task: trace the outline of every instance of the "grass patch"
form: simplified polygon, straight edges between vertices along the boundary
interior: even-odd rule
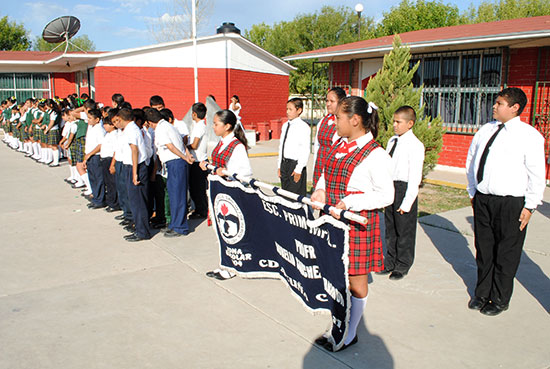
[[[419,190],[419,197],[418,216],[420,217],[470,206],[470,200],[466,190],[451,187],[429,184],[425,183]]]

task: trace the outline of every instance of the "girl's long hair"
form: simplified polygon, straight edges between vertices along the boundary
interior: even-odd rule
[[[215,113],[222,123],[230,125],[235,136],[245,147],[248,151],[248,143],[246,138],[245,133],[240,123],[237,123],[237,119],[235,115],[232,111],[228,110],[222,110]]]

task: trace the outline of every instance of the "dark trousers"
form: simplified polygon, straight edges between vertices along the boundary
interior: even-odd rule
[[[296,160],[282,158],[280,169],[281,177],[281,185],[282,189],[304,196],[306,195],[307,173],[305,166],[302,171],[300,180],[297,182],[294,181],[294,177],[292,175],[297,164]]]
[[[523,231],[519,230],[520,223],[518,219],[524,206],[524,197],[486,195],[478,192],[474,198],[473,206],[474,210],[474,227],[477,269],[478,269],[478,278],[475,293],[477,297],[486,297],[498,304],[508,304],[512,296],[514,278],[519,265],[527,227]]]
[[[128,199],[134,222],[137,235],[142,238],[149,238],[152,236],[150,227],[149,226],[149,217],[147,205],[148,198],[147,188],[149,180],[148,166],[144,163],[138,164],[137,173],[139,184],[135,185],[133,181],[132,165],[123,165],[127,174],[126,178],[127,182]]]
[[[189,168],[189,188],[190,196],[193,201],[195,205],[195,212],[202,215],[206,216],[208,212],[208,208],[207,195],[206,191],[207,189],[207,177],[208,173],[200,168],[199,162],[194,162]]]
[[[127,177],[127,173],[125,167],[121,161],[115,161],[115,175],[117,191],[118,198],[119,204],[123,211],[123,214],[126,219],[132,220],[133,216],[130,208],[128,200]]]
[[[396,271],[403,273],[407,273],[413,264],[415,253],[416,230],[417,226],[418,198],[416,198],[409,212],[402,214],[397,212],[405,196],[407,188],[407,183],[400,181],[394,181],[395,194],[394,201],[392,205],[386,207],[384,212],[385,222],[385,236],[387,252],[384,262],[385,270]]]
[[[165,214],[166,211],[165,206],[166,182],[164,178],[160,174],[155,174],[155,180],[151,184],[153,188],[154,203],[155,213],[155,222],[160,223],[166,223],[166,219]]]
[[[87,169],[93,196],[92,203],[96,205],[103,205],[105,202],[105,186],[103,176],[103,172],[100,161],[100,155],[94,155],[88,159],[87,164]]]
[[[107,157],[105,158],[101,158],[100,161],[102,169],[105,186],[105,201],[108,206],[112,208],[119,208],[118,201],[115,175],[110,173],[110,166],[112,161],[112,157]]]
[[[171,220],[168,228],[173,230],[178,233],[183,234],[187,234],[189,230],[187,219],[187,193],[189,173],[189,165],[184,159],[176,159],[165,162],[168,174],[166,185],[167,191],[169,195],[171,215]]]
[[[154,162],[152,157],[147,165],[147,168],[148,176],[149,180],[147,186],[147,192],[148,204],[147,202],[148,212],[149,218],[151,218],[155,209],[155,202],[154,191],[155,191],[153,182],[151,180],[153,174],[154,168]]]

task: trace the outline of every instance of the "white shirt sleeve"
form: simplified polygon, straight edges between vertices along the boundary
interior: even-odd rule
[[[227,163],[227,170],[231,173],[235,173],[238,175],[242,176],[246,179],[250,179],[252,176],[252,170],[246,149],[245,149],[244,145],[237,145],[234,149]]]
[[[422,176],[424,159],[424,146],[420,142],[415,142],[411,147],[408,157],[408,167],[409,171],[408,176],[407,189],[402,202],[398,207],[405,212],[409,212],[418,195],[420,184],[422,180]]]

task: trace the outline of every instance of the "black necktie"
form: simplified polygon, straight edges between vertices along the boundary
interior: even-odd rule
[[[393,147],[391,149],[389,153],[390,157],[393,157],[394,152],[396,148],[398,140],[398,138],[395,138]]]
[[[490,150],[490,146],[492,145],[495,140],[497,136],[504,126],[505,125],[501,123],[498,127],[497,131],[493,134],[487,143],[481,157],[479,164],[477,175],[477,179],[478,183],[481,183],[483,179],[484,169],[488,155]]]
[[[281,155],[284,160],[284,151],[287,138],[290,127],[290,120],[287,125],[287,129],[286,129],[283,141]]]

